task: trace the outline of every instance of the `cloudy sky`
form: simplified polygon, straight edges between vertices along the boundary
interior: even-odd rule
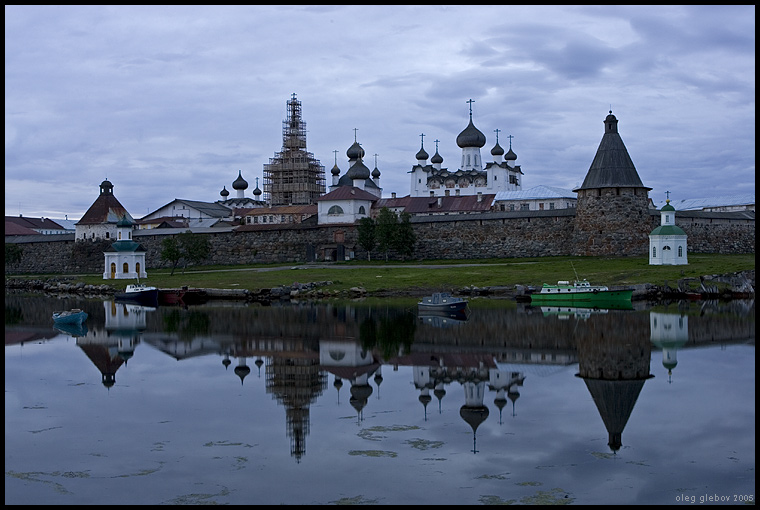
[[[346,151],[356,137],[365,150],[367,167],[379,167],[384,196],[409,194],[409,172],[424,133],[424,148],[432,156],[437,138],[444,167],[457,168],[461,153],[455,138],[467,125],[471,98],[474,124],[488,137],[482,153],[487,162],[499,128],[499,144],[507,150],[510,136],[523,172],[523,188],[545,185],[572,189],[583,181],[603,134],[603,121],[610,108],[618,119],[620,134],[652,200],[699,198],[755,193],[755,6],[368,6],[101,6],[5,6],[5,213],[11,215],[80,218],[98,196],[100,182],[107,178],[114,184],[114,195],[138,219],[177,198],[215,202],[242,170],[251,197],[257,179],[263,188],[263,165],[282,148],[282,126],[289,97],[297,93],[307,128],[307,149],[324,165],[328,180],[336,155],[342,174],[348,169]]]

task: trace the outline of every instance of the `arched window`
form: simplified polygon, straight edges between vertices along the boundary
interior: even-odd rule
[[[656,247],[653,246],[652,249],[652,257],[655,258],[656,258]]]
[[[344,213],[343,209],[339,206],[337,205],[333,205],[333,206],[329,208],[328,213],[330,215],[337,215],[344,214]]]
[[[358,213],[361,214],[366,214],[366,211],[364,206],[360,206],[359,209]]]
[[[106,239],[109,239],[110,237],[110,233],[108,232],[106,232]]]
[[[683,257],[683,246],[679,246],[678,249],[678,258]]]
[[[123,265],[123,273],[128,273],[129,271],[128,267],[128,262],[124,262]]]
[[[118,238],[120,241],[122,237],[121,232],[120,230],[118,233]],[[108,239],[109,234],[107,231],[106,236]]]
[[[136,268],[136,272],[139,277],[140,274],[140,264],[141,263],[137,262],[135,268]]]

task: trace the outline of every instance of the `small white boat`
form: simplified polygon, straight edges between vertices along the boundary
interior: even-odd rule
[[[81,324],[87,319],[88,315],[87,313],[80,309],[75,308],[70,310],[64,311],[54,311],[52,315],[53,321],[58,324]]]

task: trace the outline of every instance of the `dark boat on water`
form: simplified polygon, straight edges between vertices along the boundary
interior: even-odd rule
[[[118,302],[125,302],[155,307],[158,307],[158,288],[141,284],[131,284],[126,287],[125,292],[115,294],[115,300]]]
[[[424,297],[418,304],[418,311],[422,314],[433,312],[443,312],[447,313],[460,312],[468,309],[468,301],[462,298],[455,297],[448,293],[435,293],[430,296]]]

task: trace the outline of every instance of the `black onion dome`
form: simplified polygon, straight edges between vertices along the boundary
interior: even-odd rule
[[[517,155],[513,152],[511,148],[510,148],[506,154],[505,156],[505,160],[515,160],[517,159]]]
[[[336,175],[336,176],[340,174],[340,170],[336,163],[332,168],[331,173],[332,175]]]
[[[431,159],[431,163],[435,164],[438,163],[442,163],[443,161],[443,159],[438,152],[437,150],[436,152]]]
[[[255,196],[260,196],[262,193],[258,186],[254,189],[253,194]]]
[[[232,185],[235,190],[244,190],[248,188],[248,183],[244,178],[243,180],[241,171],[239,171],[239,175],[237,179],[234,181]]]
[[[351,160],[363,158],[365,154],[365,152],[358,142],[354,142],[352,146],[347,150],[347,157]]]
[[[220,193],[221,196],[227,198],[225,197],[229,196],[229,192],[230,191],[226,190],[226,186],[224,186],[222,191]]]
[[[419,152],[416,155],[416,159],[419,160],[426,160],[429,156],[427,152],[423,150],[425,149],[423,148],[421,148]]]
[[[360,179],[364,180],[370,178],[370,170],[363,164],[361,160],[358,160],[347,172],[346,174],[351,180]]]
[[[504,150],[497,142],[495,146],[491,149],[491,154],[494,156],[502,155],[504,154]]]
[[[469,124],[458,136],[456,140],[457,144],[460,148],[474,147],[481,148],[486,144],[486,136],[474,126],[471,117],[469,123]]]
[[[375,167],[372,172],[372,174],[371,174],[373,178],[377,178],[380,177],[381,174],[378,168],[376,167]]]

